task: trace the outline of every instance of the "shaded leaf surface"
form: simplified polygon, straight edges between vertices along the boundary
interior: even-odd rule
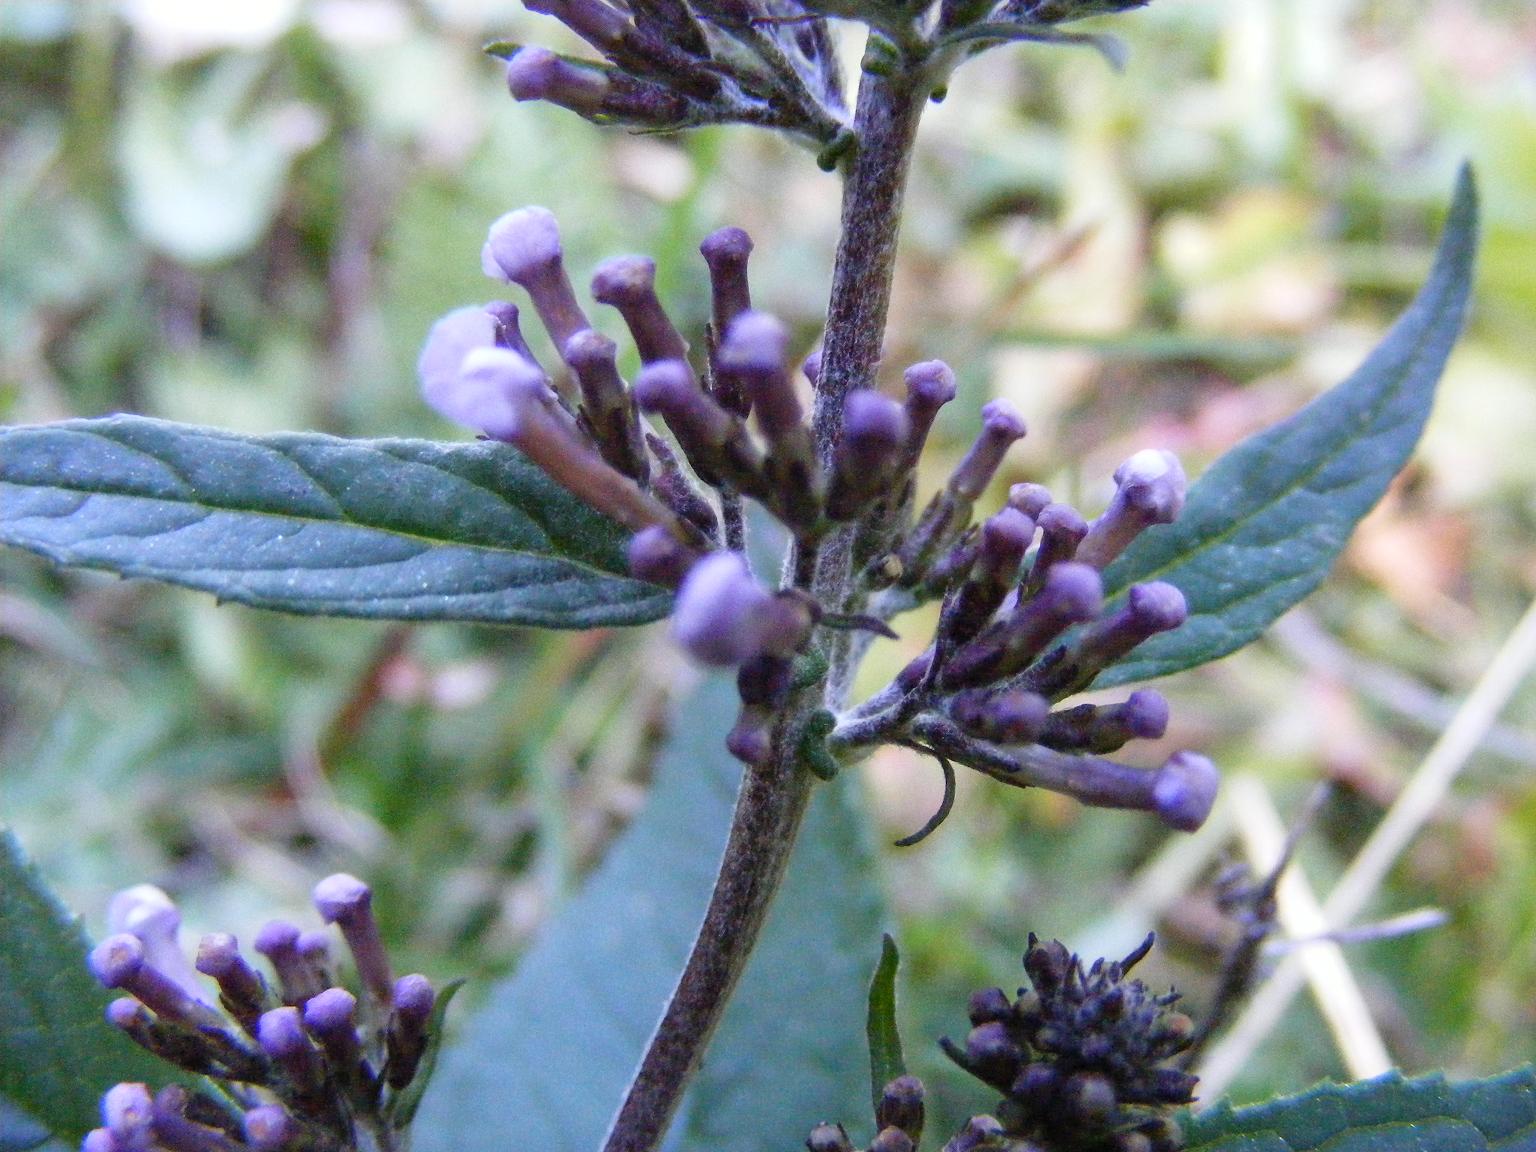
[[[1256,639],[1271,622],[1310,593],[1329,571],[1357,522],[1378,502],[1415,447],[1432,406],[1436,384],[1461,328],[1470,289],[1477,236],[1477,197],[1470,171],[1463,169],[1431,274],[1412,304],[1356,372],[1289,419],[1246,440],[1219,459],[1191,489],[1185,510],[1176,523],[1146,531],[1104,575],[1108,592],[1153,579],[1173,582],[1187,597],[1191,617],[1182,628],[1153,638],[1096,680],[1098,688],[1162,676],[1219,658]]]
[[[312,433],[252,437],[131,416],[119,417],[0,429],[0,540],[40,553],[57,562],[166,581],[253,606],[303,614],[578,627],[641,623],[666,613],[669,594],[624,576],[623,535],[618,528],[578,502],[509,446],[486,443],[451,445],[409,440],[351,441]]]
[[[723,749],[723,735],[738,702],[731,679],[713,678],[683,706],[680,725],[662,759],[647,807],[578,894],[549,923],[514,975],[496,987],[442,1057],[417,1121],[417,1152],[454,1152],[466,1148],[538,1148],[548,1152],[587,1152],[598,1147],[683,964],[705,908],[725,839],[741,768]],[[814,797],[788,879],[669,1146],[775,1150],[798,1145],[823,1108],[864,1110],[859,1016],[862,988],[878,932],[878,901],[848,799],[830,786]],[[708,1144],[722,1130],[730,1139]]]
[[[1224,1104],[1186,1122],[1187,1152],[1308,1152],[1326,1147],[1331,1152],[1525,1152],[1536,1149],[1536,1074],[1528,1067],[1480,1081],[1450,1082],[1438,1075],[1409,1081],[1395,1073],[1376,1079],[1347,1085],[1323,1084],[1299,1095],[1236,1110]]]
[[[0,1149],[23,1149],[38,1146],[50,1135],[76,1146],[87,1130],[99,1125],[98,1097],[120,1080],[162,1082],[171,1077],[166,1069],[105,1023],[103,1013],[110,997],[90,976],[85,963],[89,944],[76,922],[57,901],[9,831],[0,829]]]

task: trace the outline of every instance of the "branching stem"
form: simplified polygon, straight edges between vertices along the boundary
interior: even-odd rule
[[[823,632],[831,669],[825,684],[800,692],[777,724],[769,763],[746,770],[722,863],[705,918],[679,982],[606,1139],[604,1152],[652,1152],[660,1143],[754,947],[764,919],[783,878],[811,791],[813,776],[798,761],[798,739],[805,717],[824,703],[835,709],[843,703],[852,674],[853,648],[847,632]],[[879,74],[863,74],[854,124],[858,142],[845,168],[841,237],[835,263],[813,426],[822,462],[828,462],[841,427],[843,404],[850,391],[874,384],[889,303],[904,187],[917,125],[928,94],[920,62]],[[789,567],[801,584],[833,612],[846,612],[853,590],[850,526],[826,537],[814,552]]]

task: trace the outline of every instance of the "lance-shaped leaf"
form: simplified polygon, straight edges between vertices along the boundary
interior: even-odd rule
[[[1450,1082],[1438,1075],[1408,1081],[1396,1073],[1349,1085],[1325,1084],[1294,1096],[1235,1110],[1224,1104],[1186,1122],[1186,1152],[1307,1152],[1323,1148],[1356,1152],[1424,1152],[1427,1148],[1452,1152],[1524,1152],[1536,1146],[1536,1074],[1528,1067],[1479,1081]]]
[[[103,1013],[110,997],[89,974],[86,963],[88,943],[78,924],[61,906],[9,831],[0,827],[0,1149],[22,1149],[40,1145],[50,1137],[76,1147],[85,1132],[100,1123],[98,1105],[101,1094],[119,1081],[162,1083],[178,1076],[170,1067],[154,1060],[105,1022]]]
[[[622,530],[583,505],[508,445],[484,443],[452,445],[410,440],[353,441],[315,434],[241,435],[130,416],[0,429],[0,539],[66,564],[149,578],[213,593],[221,599],[293,613],[416,620],[457,620],[563,628],[642,623],[665,614],[671,598],[662,589],[626,577]]]
[[[1435,388],[1462,325],[1471,285],[1477,236],[1477,197],[1471,172],[1463,168],[1438,252],[1427,282],[1385,338],[1355,373],[1287,420],[1244,441],[1214,463],[1192,488],[1185,508],[1176,523],[1147,530],[1104,574],[1107,592],[1153,579],[1171,582],[1185,594],[1191,614],[1187,623],[1138,647],[1130,659],[1106,671],[1096,682],[1098,688],[1165,675],[1219,658],[1255,640],[1272,622],[1313,590],[1330,569],[1356,525],[1380,499],[1417,444],[1433,402]]]

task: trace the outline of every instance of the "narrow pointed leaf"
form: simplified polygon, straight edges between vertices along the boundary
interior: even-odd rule
[[[292,613],[416,620],[458,620],[573,628],[646,622],[667,612],[668,593],[625,576],[622,530],[577,501],[509,446],[487,443],[451,445],[409,440],[352,441],[316,434],[248,436],[130,416],[0,429],[0,541],[35,551],[59,563],[145,577],[212,593],[221,599]]]
[[[1238,1110],[1223,1104],[1186,1122],[1186,1152],[1310,1152],[1326,1148],[1334,1152],[1526,1152],[1536,1147],[1536,1074],[1528,1067],[1478,1081],[1452,1082],[1439,1075],[1409,1080],[1396,1073],[1349,1085],[1324,1084],[1297,1095]]]
[[[895,941],[888,933],[882,937],[881,957],[869,987],[866,1029],[870,1062],[872,1107],[878,1109],[884,1086],[907,1072],[896,1017],[896,981],[899,965],[899,954]]]
[[[90,976],[86,964],[88,943],[77,922],[62,907],[8,830],[0,829],[0,1148],[31,1148],[53,1138],[76,1147],[86,1131],[100,1124],[98,1105],[101,1094],[119,1081],[165,1082],[175,1076],[169,1067],[153,1060],[105,1022],[104,1011],[110,997]]]
[[[1181,628],[1148,641],[1096,680],[1101,688],[1166,675],[1219,658],[1253,641],[1279,616],[1310,593],[1327,574],[1357,524],[1379,500],[1416,446],[1433,402],[1436,385],[1462,326],[1470,291],[1477,238],[1477,197],[1470,169],[1463,169],[1433,267],[1425,285],[1385,338],[1353,375],[1287,420],[1244,441],[1219,459],[1194,485],[1179,521],[1144,533],[1105,573],[1106,590],[1116,593],[1137,582],[1160,579],[1178,585],[1188,600],[1191,618]]]

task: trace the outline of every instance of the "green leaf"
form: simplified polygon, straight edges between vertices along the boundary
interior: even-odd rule
[[[1326,1146],[1330,1152],[1529,1152],[1536,1147],[1536,1075],[1530,1066],[1480,1081],[1451,1082],[1438,1075],[1408,1081],[1397,1073],[1349,1085],[1323,1084],[1299,1095],[1237,1110],[1223,1104],[1186,1122],[1187,1152],[1306,1152]]]
[[[76,1147],[85,1133],[100,1123],[98,1103],[102,1093],[119,1081],[166,1082],[173,1074],[105,1023],[103,1014],[110,997],[90,976],[85,963],[89,944],[78,924],[58,902],[10,832],[0,828],[0,1146],[23,1148],[41,1144],[49,1134]]]
[[[117,417],[0,429],[0,539],[66,564],[155,579],[213,593],[222,599],[294,613],[419,620],[457,620],[563,628],[642,623],[666,613],[669,594],[626,577],[621,530],[583,505],[509,446],[487,443],[450,445],[408,440],[351,441],[317,434],[242,435],[130,416]]]
[[[1172,582],[1186,594],[1191,615],[1186,625],[1141,644],[1129,659],[1100,675],[1096,688],[1162,676],[1214,660],[1252,642],[1275,619],[1310,593],[1326,575],[1358,522],[1377,503],[1416,445],[1433,402],[1435,387],[1462,325],[1470,289],[1478,229],[1476,189],[1470,170],[1463,168],[1435,262],[1426,284],[1383,341],[1353,375],[1289,419],[1246,440],[1219,459],[1191,489],[1186,507],[1176,523],[1147,531],[1104,573],[1107,591],[1122,591],[1132,583],[1156,579]]]
[[[881,957],[869,986],[866,1030],[869,1053],[872,1107],[878,1109],[884,1085],[907,1073],[896,1017],[896,978],[899,966],[899,954],[895,941],[888,933],[882,939]]]
[[[496,986],[443,1055],[415,1126],[416,1152],[454,1152],[466,1148],[538,1148],[545,1152],[587,1152],[598,1146],[674,985],[706,905],[724,843],[741,769],[723,749],[724,731],[737,706],[732,680],[715,676],[684,705],[683,720],[661,759],[648,805],[578,894],[553,918],[512,977]],[[673,1137],[691,1149],[707,1139],[738,1152],[796,1147],[814,1122],[845,1108],[864,1109],[857,1022],[867,959],[849,941],[860,931],[867,946],[878,930],[878,902],[849,794],[827,786],[814,797],[786,883]]]

